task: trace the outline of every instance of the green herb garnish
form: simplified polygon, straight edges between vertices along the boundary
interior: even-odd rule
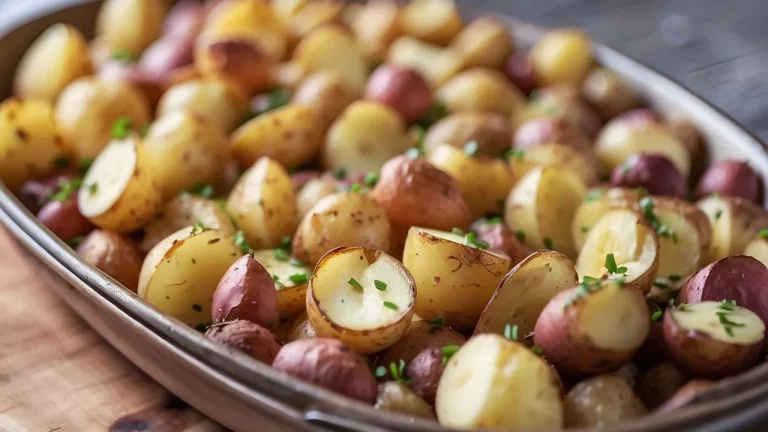
[[[720,209],[718,209],[715,213],[714,218],[715,220],[719,220],[721,218],[723,211]]]
[[[349,192],[358,193],[361,191],[362,185],[358,183],[353,183],[349,188],[348,190]]]
[[[454,227],[451,232],[456,235],[461,236],[465,236],[465,232],[459,228]]]
[[[594,189],[590,191],[589,191],[585,197],[584,201],[588,201],[587,202],[596,200],[602,197],[605,193],[606,192],[602,189]]]
[[[277,290],[281,290],[285,288],[285,285],[279,281],[279,276],[275,275],[272,276],[272,277],[275,282],[275,284],[277,288]]]
[[[546,249],[548,249],[552,250],[553,248],[553,243],[551,239],[552,238],[546,237],[543,240],[544,245]]]
[[[663,315],[663,311],[659,310],[657,310],[651,315],[651,319],[654,323],[655,322],[659,321],[662,317]]]
[[[364,184],[370,188],[375,187],[379,180],[379,175],[375,173],[369,173],[365,176],[364,180]]]
[[[441,103],[435,102],[430,108],[426,115],[415,123],[426,130],[427,129],[439,120],[448,115],[448,110],[446,106]]]
[[[62,202],[68,200],[72,195],[74,193],[80,189],[82,185],[82,180],[79,178],[75,178],[70,181],[60,181],[59,186],[59,190],[55,193],[50,196],[50,199],[54,201],[58,201]]]
[[[763,229],[758,233],[758,237],[762,239],[764,239],[768,238],[768,229]]]
[[[609,275],[620,274],[625,274],[628,269],[624,266],[618,268],[616,263],[614,253],[606,254],[605,263],[605,268],[609,271]]]
[[[502,217],[500,216],[493,216],[495,217],[487,218],[485,220],[485,224],[493,225],[497,225],[502,223],[503,221]]]
[[[348,282],[353,288],[355,290],[359,292],[363,292],[363,288],[361,284],[353,278],[350,278]]]
[[[191,233],[191,234],[195,234],[199,231],[200,232],[202,232],[209,229],[210,228],[201,221],[199,219],[193,226]]]
[[[445,323],[445,319],[444,316],[441,315],[429,322],[431,326],[438,327],[444,327]]]
[[[397,365],[394,362],[390,363],[390,367],[389,367],[391,375],[395,381],[397,381],[403,384],[407,384],[408,380],[406,379],[404,374],[406,365],[405,361],[401,359]]]
[[[539,346],[535,345],[534,344],[531,348],[531,351],[535,354],[539,356],[543,356],[543,351]]]
[[[447,345],[443,346],[441,350],[442,350],[443,357],[442,361],[444,366],[459,349],[459,346],[455,344],[452,345]]]
[[[376,378],[382,378],[386,376],[387,374],[387,370],[385,366],[378,366],[375,371],[374,374]]]
[[[586,233],[588,232],[590,228],[585,226],[581,226],[580,229],[581,233]]]
[[[233,241],[236,246],[245,253],[249,253],[252,249],[250,245],[245,237],[243,230],[238,230],[233,236]]]
[[[68,245],[73,249],[77,247],[84,241],[84,237],[82,236],[75,236],[65,241],[67,245]]]
[[[344,167],[342,167],[337,169],[334,173],[334,177],[339,180],[345,180],[348,174],[348,170]]]
[[[128,64],[132,63],[136,63],[138,59],[138,56],[128,50],[124,49],[115,49],[111,54],[111,59],[117,61]]]
[[[116,139],[124,139],[128,137],[131,131],[133,124],[133,120],[129,117],[121,117],[116,119],[112,125],[112,137]]]
[[[274,258],[280,261],[288,261],[290,258],[290,253],[285,251],[284,249],[274,249],[273,254]]]
[[[384,301],[383,304],[386,307],[393,310],[398,310],[399,308],[397,305],[389,301]]]
[[[381,291],[385,291],[387,287],[387,285],[385,282],[378,280],[374,280],[374,285],[377,290]]]
[[[95,182],[87,186],[88,187],[88,191],[91,196],[95,195],[98,191],[98,186],[99,186],[97,182]]]
[[[525,233],[521,230],[516,230],[515,234],[519,241],[520,241],[524,243],[525,241]]]
[[[290,253],[292,248],[292,238],[289,236],[283,236],[278,247],[278,248],[287,252]]]
[[[480,249],[488,249],[490,245],[486,242],[477,239],[477,235],[473,232],[470,232],[465,235],[464,244],[469,246],[473,246]]]
[[[660,221],[654,211],[654,205],[651,197],[644,197],[638,202],[643,212],[644,217],[649,224],[656,232],[661,237],[672,238],[673,243],[677,244],[678,239],[676,232],[671,228]]]
[[[197,183],[192,187],[192,193],[200,196],[204,198],[209,199],[213,197],[215,193],[215,190],[213,186],[209,184]]]
[[[307,273],[296,273],[291,275],[290,274],[289,279],[295,284],[301,284],[306,283],[309,279],[309,274]]]
[[[94,161],[94,158],[85,158],[80,161],[80,162],[78,166],[80,173],[84,176],[89,170]]]
[[[518,339],[518,325],[510,325],[508,322],[506,325],[505,323],[504,333],[504,337],[509,340],[517,341]]]

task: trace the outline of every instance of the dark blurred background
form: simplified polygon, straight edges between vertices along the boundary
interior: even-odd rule
[[[697,93],[721,108],[768,142],[768,0],[457,0],[463,6],[509,13],[513,16],[547,26],[577,26],[585,28],[593,38],[672,76]],[[60,3],[67,0],[0,0],[0,20],[9,14],[15,14],[40,4]]]

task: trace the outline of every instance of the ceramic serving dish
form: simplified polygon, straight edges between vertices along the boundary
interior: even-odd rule
[[[386,431],[436,431],[447,430],[436,423],[376,411],[367,406],[289,377],[224,346],[207,341],[200,333],[157,311],[107,276],[79,260],[72,250],[40,224],[0,182],[0,222],[43,263],[67,282],[51,287],[101,335],[132,362],[159,383],[194,407],[227,427],[237,431],[321,430]],[[602,64],[618,73],[659,112],[685,117],[697,125],[707,142],[707,152],[711,161],[729,157],[748,159],[751,165],[764,179],[768,177],[768,156],[765,145],[733,120],[669,78],[605,46],[595,45],[595,54]],[[768,423],[768,363],[745,374],[721,381],[713,391],[702,396],[693,405],[668,414],[645,417],[616,429],[629,432],[762,430],[760,425]],[[4,16],[0,28],[0,98],[8,97],[14,70],[26,48],[52,23],[65,22],[80,28],[86,35],[91,34],[100,0],[53,0],[19,13]],[[542,32],[541,28],[503,16],[496,16],[507,24],[521,44],[532,43]],[[465,11],[467,16],[479,15],[473,11]]]

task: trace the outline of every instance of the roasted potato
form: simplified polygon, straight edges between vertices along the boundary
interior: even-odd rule
[[[93,228],[93,224],[81,214],[78,208],[78,200],[76,196],[72,196],[63,200],[51,200],[44,205],[36,215],[39,222],[46,227],[54,234],[61,239],[67,242],[77,241],[76,239],[89,233]]]
[[[538,318],[534,330],[534,343],[540,347],[548,361],[562,371],[574,374],[596,374],[610,372],[628,363],[633,355],[643,343],[649,331],[650,324],[649,311],[643,294],[637,289],[627,286],[615,280],[587,280],[576,286],[561,292],[551,299]]]
[[[501,156],[509,149],[511,140],[511,131],[508,119],[500,115],[490,113],[458,112],[447,116],[435,123],[427,130],[423,144],[423,149],[428,156],[438,147],[443,144],[461,148],[473,141],[477,144],[477,153],[491,156]]]
[[[387,56],[388,63],[414,69],[427,79],[433,88],[441,85],[449,80],[462,69],[462,60],[455,51],[424,42],[409,36],[401,36],[394,40],[390,46]]]
[[[406,34],[427,42],[442,45],[446,45],[458,35],[462,29],[463,25],[461,17],[453,0],[413,0],[401,11],[400,22],[402,28]]]
[[[517,115],[522,109],[525,100],[523,94],[515,87],[509,81],[501,72],[490,69],[478,68],[473,68],[458,74],[440,86],[436,92],[436,99],[447,107],[450,112],[460,112],[465,111],[495,113],[509,118]]]
[[[709,167],[699,181],[695,190],[696,199],[700,199],[713,194],[718,194],[724,196],[738,196],[757,204],[761,204],[760,199],[760,179],[751,167],[744,161],[728,159],[720,161]]]
[[[402,35],[402,27],[400,23],[400,8],[394,0],[371,0],[362,5],[348,26],[352,29],[359,44],[365,53],[369,63],[374,64],[380,63],[385,60],[388,48],[394,39]],[[350,11],[352,5],[348,4],[345,11]]]
[[[160,35],[164,16],[166,11],[166,3],[162,0],[139,0],[128,2],[120,0],[107,0],[102,5],[96,20],[96,36],[102,38],[107,46],[112,50],[123,50],[134,55],[138,55]]]
[[[559,85],[537,89],[531,93],[528,104],[513,121],[517,124],[534,119],[550,118],[555,119],[563,119],[578,127],[590,140],[594,140],[602,126],[602,122],[596,111],[582,100],[578,92],[572,87],[565,85]]]
[[[681,370],[691,376],[709,378],[722,378],[738,374],[752,368],[760,359],[760,354],[763,347],[766,326],[759,316],[747,309],[735,305],[726,300],[721,302],[705,301],[668,308],[664,316],[664,340],[674,362]]]
[[[517,176],[522,177],[535,166],[539,165],[552,166],[558,169],[568,170],[580,178],[586,187],[597,184],[600,178],[600,171],[598,163],[591,152],[583,152],[573,147],[555,142],[541,143],[525,150],[515,150],[510,159],[510,164]]]
[[[122,81],[108,81],[93,77],[83,77],[74,81],[61,92],[55,107],[55,120],[61,135],[73,148],[78,159],[93,158],[111,141],[113,124],[120,118],[130,118],[132,128],[138,131],[148,124],[150,117],[150,109],[146,98],[134,87]]]
[[[390,247],[391,225],[383,208],[367,195],[355,192],[342,192],[327,196],[318,202],[302,220],[293,238],[293,252],[295,257],[304,262],[314,265],[329,251],[339,246],[357,246],[384,251],[388,251]]]
[[[312,271],[307,265],[295,259],[289,258],[284,250],[272,249],[266,249],[250,252],[255,260],[265,268],[273,280],[274,288],[277,292],[277,300],[281,318],[293,318],[306,310],[306,301],[307,283]]]
[[[269,330],[255,323],[244,320],[237,320],[211,325],[205,333],[206,338],[232,347],[241,351],[255,359],[269,365],[273,362],[282,346],[282,344],[276,336]]]
[[[346,83],[357,92],[363,92],[368,76],[368,68],[365,56],[352,36],[339,27],[330,25],[316,29],[303,38],[295,50],[292,59],[296,63],[310,72],[325,70],[333,70],[343,77]]]
[[[244,37],[240,35],[232,36],[226,35],[214,36],[203,33],[196,41],[195,52],[194,56],[196,69],[204,76],[226,77],[236,82],[247,92],[251,94],[262,92],[268,89],[271,83],[273,60],[258,40]]]
[[[664,361],[642,373],[639,377],[635,389],[637,395],[649,410],[653,410],[662,405],[668,400],[682,387],[690,380],[684,375],[669,361]]]
[[[292,96],[291,103],[297,105],[305,105],[313,108],[322,126],[324,132],[334,121],[352,102],[358,98],[359,94],[354,88],[350,86],[338,72],[331,70],[324,70],[313,73],[303,80]]]
[[[571,147],[577,151],[591,156],[592,152],[592,144],[581,129],[571,121],[563,118],[534,118],[526,121],[521,124],[514,133],[512,145],[517,149],[527,150],[543,144],[551,143],[555,143]]]
[[[479,18],[470,22],[451,42],[450,48],[458,54],[465,67],[486,67],[494,69],[500,69],[508,58],[514,46],[510,33],[505,26],[492,18]]]
[[[687,187],[685,178],[670,159],[661,154],[649,153],[638,153],[632,155],[613,170],[610,180],[612,186],[632,188],[641,187],[647,190],[651,195],[664,195],[684,199],[687,195]]]
[[[213,294],[211,310],[213,322],[218,323],[234,320],[245,320],[259,325],[270,330],[275,330],[279,322],[280,316],[274,278],[269,273],[254,257],[254,253],[249,253],[241,257],[230,266],[219,282]]]
[[[0,178],[11,191],[18,191],[24,182],[51,174],[58,168],[57,160],[67,162],[73,153],[71,142],[64,140],[53,118],[53,110],[51,104],[43,100],[10,98],[0,104]]]
[[[378,396],[374,408],[379,410],[395,412],[418,417],[435,418],[432,408],[428,403],[406,385],[398,382],[390,381],[378,385]]]
[[[574,29],[558,29],[547,32],[535,45],[531,51],[531,56],[538,83],[545,86],[557,84],[565,84],[575,86],[579,86],[591,68],[593,61],[591,50],[591,42],[589,38],[584,32]]]
[[[583,98],[595,108],[603,120],[607,121],[620,114],[635,108],[639,105],[639,100],[637,96],[618,75],[618,74],[608,69],[601,67],[596,67],[589,72],[582,84],[581,91]]]
[[[286,344],[279,352],[272,365],[277,370],[343,395],[372,405],[377,401],[378,386],[374,377],[363,359],[340,341],[332,339],[319,338],[297,340]]]
[[[423,117],[428,111],[432,105],[432,93],[426,80],[415,70],[393,65],[384,64],[375,70],[368,81],[365,91],[365,98],[389,106],[396,111],[408,122],[413,122]]]
[[[109,61],[99,67],[99,70],[97,75],[99,79],[107,82],[117,81],[126,83],[140,92],[153,108],[160,99],[165,88],[165,80],[150,73],[142,69],[139,65],[132,63],[127,63],[120,61]]]
[[[601,375],[580,382],[569,391],[565,399],[565,424],[566,428],[588,427],[603,428],[622,425],[627,421],[645,415],[648,411],[626,381],[620,377],[608,375]]]
[[[139,276],[144,258],[144,255],[133,241],[129,238],[102,230],[93,230],[76,249],[79,256],[87,263],[97,268],[116,280],[131,291],[136,292],[138,287]]]
[[[500,212],[503,208],[504,201],[514,184],[514,174],[508,163],[501,159],[479,155],[475,156],[455,147],[447,145],[440,145],[428,157],[429,162],[455,179],[469,209],[471,219],[475,219],[485,214]]]
[[[267,2],[244,0],[234,0],[230,1],[220,1],[209,13],[204,25],[202,33],[198,37],[198,47],[203,47],[210,39],[229,38],[251,41],[272,62],[280,61],[285,57],[288,43],[282,23]]]
[[[498,250],[506,254],[510,258],[512,265],[517,265],[527,257],[534,251],[524,244],[503,222],[500,218],[494,218],[492,219],[480,219],[472,224],[472,231],[476,233],[478,240],[488,243],[490,249]]]
[[[534,63],[528,52],[519,49],[510,56],[504,65],[504,71],[506,75],[514,85],[520,89],[525,94],[530,94],[538,85],[536,74],[534,69],[535,67]]]
[[[286,342],[290,342],[302,339],[312,339],[317,338],[317,335],[309,320],[306,310],[294,319],[288,333]],[[305,309],[305,302],[301,304]]]
[[[406,124],[398,112],[386,105],[368,101],[356,101],[346,108],[331,126],[326,135],[321,154],[323,167],[336,171],[340,169],[352,169],[364,172],[378,172],[387,160],[402,153],[409,148],[415,146],[415,140],[407,133]]]
[[[83,187],[78,191],[78,206],[80,213],[97,226],[116,233],[128,233],[145,225],[154,217],[161,204],[161,194],[152,162],[145,146],[136,135],[130,135],[126,138],[113,140],[98,156],[93,162],[82,183]]]
[[[211,321],[213,296],[220,281],[231,265],[241,256],[241,252],[228,236],[218,230],[210,229],[202,229],[190,226],[182,229],[163,240],[148,253],[142,265],[139,281],[138,293],[140,297],[161,311],[191,326],[203,325]]]
[[[243,90],[235,83],[222,78],[214,77],[209,77],[200,79],[183,82],[169,88],[160,100],[157,109],[157,115],[162,116],[171,111],[178,110],[185,110],[204,117],[212,123],[218,126],[226,133],[231,132],[242,120],[247,110],[247,97]]]
[[[460,347],[457,343],[441,347],[429,348],[422,351],[413,358],[413,360],[407,363],[406,374],[408,378],[411,389],[428,402],[434,404],[434,400],[437,392],[439,381],[445,369],[445,362],[451,356],[447,355]]]
[[[762,230],[768,228],[768,213],[762,208],[740,197],[714,195],[698,201],[696,204],[708,218],[712,228],[712,241],[706,259],[703,263],[709,263],[731,255],[743,253],[748,243]]]
[[[344,7],[344,3],[333,1],[321,1],[309,2],[301,7],[289,17],[282,22],[288,35],[289,44],[294,44],[302,39],[312,31],[323,26],[336,24],[340,24],[342,11]]]
[[[53,103],[61,91],[70,83],[76,79],[92,73],[93,67],[88,50],[87,41],[81,32],[75,27],[64,24],[55,24],[50,27],[29,46],[16,70],[13,84],[14,92],[19,97],[44,100]]]
[[[403,337],[388,349],[382,352],[378,360],[378,364],[387,367],[393,363],[397,365],[401,360],[409,366],[415,358],[423,352],[434,348],[439,349],[445,346],[452,345],[462,345],[466,342],[466,338],[461,334],[443,325],[442,320],[437,319],[434,323],[422,320],[411,323]]]
[[[560,430],[563,426],[563,405],[560,384],[555,372],[545,361],[522,345],[505,339],[499,335],[483,334],[472,338],[448,360],[438,387],[436,399],[436,414],[441,425],[452,428],[471,429],[482,427],[522,430]],[[533,394],[537,397],[525,397]]]
[[[572,261],[556,251],[539,250],[530,255],[512,269],[502,280],[479,319],[474,334],[489,333],[504,334],[508,325],[517,329],[518,339],[523,344],[523,338],[533,332],[536,322],[547,303],[559,293],[578,284],[578,276]]]
[[[472,233],[463,236],[459,234],[416,227],[412,227],[408,233],[403,254],[403,263],[413,276],[417,287],[417,298],[415,311],[422,319],[431,320],[443,315],[446,325],[459,329],[467,329],[475,326],[484,308],[504,274],[508,271],[511,265],[510,259],[505,254],[480,248],[484,245],[472,241]]]
[[[290,177],[284,168],[277,162],[267,157],[262,157],[242,175],[231,192],[226,204],[227,209],[234,219],[235,223],[243,232],[248,242],[253,249],[262,249],[275,247],[279,245],[282,238],[293,233],[297,224],[295,194]]]
[[[505,220],[508,227],[524,240],[527,245],[534,248],[545,248],[559,251],[572,258],[576,256],[576,250],[566,221],[572,220],[577,207],[586,195],[586,188],[579,177],[567,170],[562,170],[554,166],[539,166],[532,169],[514,185],[507,198],[505,206]]]
[[[339,191],[339,182],[329,173],[309,180],[296,194],[297,208],[297,214],[299,219],[303,219],[320,200],[330,195]]]

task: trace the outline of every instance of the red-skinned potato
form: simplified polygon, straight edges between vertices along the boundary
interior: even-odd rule
[[[61,185],[70,182],[75,179],[75,175],[65,174],[60,174],[38,179],[29,180],[23,183],[17,195],[19,199],[31,212],[36,214],[50,200],[53,195],[61,189]]]
[[[695,379],[690,381],[682,387],[668,400],[664,404],[654,411],[654,414],[659,414],[664,413],[678,409],[693,402],[696,398],[698,396],[710,390],[716,383],[712,381],[699,379]]]
[[[704,301],[699,303],[682,305],[667,310],[664,319],[664,340],[674,362],[684,372],[692,376],[716,379],[731,376],[745,371],[757,364],[763,345],[766,327],[760,317],[747,309],[726,302]]]
[[[516,265],[532,253],[534,251],[522,242],[502,221],[498,223],[489,219],[481,219],[472,224],[472,231],[476,233],[478,240],[483,241],[489,244],[489,248],[501,251],[508,255],[510,258],[512,265]]]
[[[169,83],[174,81],[174,75],[178,73],[180,69],[193,64],[194,60],[194,40],[191,36],[171,35],[158,40],[151,45],[143,52],[138,64],[142,71],[146,71],[152,77],[165,83]]]
[[[97,229],[91,232],[76,249],[78,254],[82,259],[110,276],[122,284],[131,291],[136,292],[138,287],[139,276],[144,259],[144,255],[131,239],[111,232]]]
[[[591,70],[582,84],[582,95],[585,100],[593,106],[600,115],[604,121],[606,121],[624,112],[634,108],[639,104],[639,100],[637,96],[622,80],[616,73],[606,68],[599,67]]]
[[[759,261],[751,257],[743,255],[734,255],[719,260],[700,269],[688,278],[678,294],[677,302],[691,304],[708,301],[732,300],[742,307],[749,309],[760,317],[764,323],[768,323],[768,279],[768,269]]]
[[[433,404],[440,378],[443,373],[445,368],[443,347],[427,348],[417,355],[411,361],[407,363],[406,375],[410,381],[410,385],[413,390],[427,401]],[[445,345],[450,347],[452,345]]]
[[[143,69],[138,64],[130,64],[118,61],[109,61],[100,66],[98,73],[98,77],[106,81],[119,81],[127,83],[141,91],[144,95],[147,101],[154,107],[161,97],[165,89],[165,76],[157,76]]]
[[[239,350],[257,360],[269,365],[271,365],[283,345],[274,334],[269,330],[257,324],[243,320],[237,320],[211,325],[204,335],[209,339],[230,346]]]
[[[422,352],[434,348],[441,348],[447,345],[462,345],[466,342],[466,338],[459,333],[443,325],[435,324],[425,321],[418,321],[412,323],[402,338],[387,350],[381,353],[378,364],[388,366],[392,363],[398,364],[401,359],[407,364],[410,364],[414,358]]]
[[[615,168],[611,175],[611,185],[617,187],[625,187],[630,188],[643,187],[652,195],[665,195],[680,198],[686,198],[686,180],[674,164],[665,155],[654,153],[639,153],[631,156],[623,163]]]
[[[372,404],[376,402],[378,391],[378,385],[366,362],[350,348],[338,340],[332,339],[316,338],[318,339],[304,339],[291,342],[285,345],[279,352],[272,365],[277,370],[348,397],[367,403]]]
[[[647,369],[654,366],[668,358],[668,353],[664,342],[663,321],[658,319],[651,322],[649,333],[644,342],[633,358],[633,362],[642,368]],[[651,310],[656,309],[651,306]]]
[[[38,220],[58,237],[66,241],[86,234],[93,228],[93,224],[81,214],[78,208],[78,200],[77,196],[72,196],[62,201],[54,200],[50,201],[43,206],[37,214]]]
[[[222,278],[213,294],[212,311],[212,318],[216,323],[238,319],[246,320],[260,325],[270,330],[275,329],[279,322],[279,312],[274,280],[263,266],[255,260],[252,254],[247,254],[233,263]]]
[[[412,159],[406,156],[398,156],[389,160],[382,168],[379,180],[370,195],[383,208],[393,226],[407,228],[411,226],[421,226],[448,231],[455,227],[463,228],[469,225],[469,210],[456,181],[450,176],[422,158]]]
[[[592,150],[592,146],[590,142],[581,130],[571,122],[561,118],[535,118],[527,121],[520,125],[515,132],[512,143],[513,147],[519,149],[524,149],[541,144],[553,142],[569,146],[587,154],[591,154]]]
[[[389,381],[379,384],[378,389],[378,397],[373,409],[395,412],[411,416],[426,417],[424,418],[434,419],[433,407],[405,384],[394,381]]]
[[[196,64],[203,75],[224,75],[236,81],[251,94],[262,92],[268,89],[271,78],[272,63],[269,55],[252,41],[247,39],[234,37],[211,39],[201,35],[197,42],[200,47],[196,59]]]
[[[682,387],[690,380],[684,375],[669,361],[665,361],[660,363],[641,374],[638,378],[635,388],[635,392],[649,410],[655,409],[666,402],[669,399]]]
[[[750,242],[764,229],[768,229],[768,213],[764,208],[741,197],[713,195],[697,201],[696,206],[706,215],[711,227],[711,242],[703,263],[710,263],[723,258],[743,253]]]
[[[756,173],[745,161],[741,161],[729,159],[718,162],[708,168],[699,181],[696,187],[695,196],[698,199],[717,193],[723,196],[738,196],[755,203],[759,204],[760,186],[760,180]]]
[[[416,121],[425,115],[432,105],[432,93],[426,80],[415,70],[386,63],[375,70],[368,81],[364,98],[390,106],[401,115],[408,122]]]
[[[504,72],[513,84],[526,94],[529,94],[538,86],[533,63],[528,52],[523,51],[517,51],[510,56],[504,67]]]
[[[540,347],[548,361],[561,370],[577,375],[611,372],[629,362],[631,358],[644,341],[648,333],[650,324],[648,308],[643,294],[638,290],[610,280],[600,281],[586,281],[580,285],[561,292],[551,300],[544,309],[536,322],[534,340],[536,345]]]
[[[588,427],[603,428],[622,425],[626,421],[645,415],[647,411],[628,383],[623,378],[609,375],[601,375],[580,382],[569,391],[565,399],[565,427],[570,428]]]
[[[309,319],[306,311],[296,317],[293,321],[288,331],[286,342],[290,342],[302,339],[312,339],[317,338],[317,334]]]

